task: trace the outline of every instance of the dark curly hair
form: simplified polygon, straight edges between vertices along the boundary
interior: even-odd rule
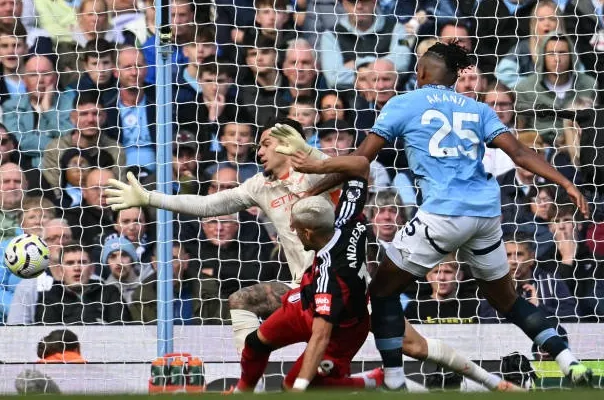
[[[457,78],[460,72],[476,64],[475,58],[467,52],[464,48],[459,45],[457,41],[455,41],[448,43],[438,42],[429,48],[425,54],[427,56],[435,57],[445,62],[447,70],[451,76]]]

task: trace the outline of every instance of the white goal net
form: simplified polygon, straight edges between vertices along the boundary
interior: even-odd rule
[[[160,221],[154,208],[134,208],[112,213],[105,192],[110,178],[126,181],[126,172],[133,172],[146,188],[153,190],[162,164],[157,161],[159,131],[168,128],[172,152],[172,194],[211,196],[237,188],[267,168],[286,174],[283,164],[258,151],[262,132],[285,118],[299,122],[308,143],[331,156],[351,153],[363,140],[388,100],[416,88],[415,61],[436,41],[456,41],[476,57],[477,65],[462,72],[454,90],[491,106],[508,129],[580,188],[591,204],[587,219],[576,210],[563,189],[514,165],[502,150],[486,149],[483,168],[500,184],[505,247],[518,293],[548,313],[579,358],[590,361],[596,375],[603,374],[604,342],[600,323],[604,317],[604,216],[602,206],[604,178],[604,115],[601,110],[604,61],[604,11],[600,0],[162,0],[170,6],[170,82],[163,81],[157,62],[156,4],[151,0],[0,0],[0,253],[12,238],[22,233],[38,234],[51,246],[51,268],[35,279],[23,280],[0,267],[0,394],[47,389],[50,381],[64,392],[107,393],[147,393],[158,341],[170,339],[167,327],[173,324],[174,350],[204,360],[206,381],[214,391],[229,387],[224,378],[238,378],[239,364],[232,336],[229,296],[260,282],[292,282],[284,241],[280,240],[274,209],[290,207],[295,196],[284,194],[272,198],[265,210],[260,204],[226,215],[202,218],[175,212],[171,221]],[[560,387],[560,376],[541,351],[492,309],[481,295],[468,265],[457,263],[454,253],[400,297],[407,317],[425,335],[443,339],[491,371],[499,371],[501,358],[515,351],[528,356],[544,386]],[[370,225],[368,264],[374,268],[384,256],[383,246],[415,213],[422,199],[400,141],[388,145],[371,165],[370,195],[365,214]],[[172,225],[173,299],[164,298],[157,287],[157,231]],[[481,389],[433,366],[406,360],[406,372],[419,386]],[[304,347],[291,347],[273,354],[266,382],[267,389],[279,389],[279,380]],[[370,337],[353,364],[353,371],[374,368],[381,361]],[[166,121],[155,96],[170,87],[172,118]],[[157,312],[166,302],[173,311],[173,321],[160,320]]]

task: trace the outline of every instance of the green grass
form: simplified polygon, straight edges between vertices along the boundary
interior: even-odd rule
[[[245,399],[249,398],[260,399],[266,398],[275,399],[289,399],[334,400],[348,398],[357,398],[365,400],[396,400],[408,398],[415,400],[476,400],[486,398],[495,400],[502,399],[559,400],[587,400],[604,398],[604,391],[596,390],[549,390],[547,391],[538,391],[527,393],[471,393],[450,391],[446,392],[437,392],[422,394],[404,393],[362,392],[353,393],[344,391],[295,393],[277,393],[257,395],[248,394],[242,395],[234,395],[234,399]],[[162,400],[189,400],[193,396],[211,400],[230,398],[216,393],[206,393],[202,395],[187,395],[183,394],[167,395],[154,395],[153,397]],[[73,395],[69,396],[43,395],[43,400],[86,400],[96,396],[83,396]],[[101,396],[113,400],[123,399],[127,400],[148,399],[150,396],[134,395],[123,395],[119,396]],[[6,396],[5,398],[23,399],[23,396]]]

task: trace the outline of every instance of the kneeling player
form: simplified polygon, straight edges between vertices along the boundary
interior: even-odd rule
[[[307,347],[284,379],[284,388],[304,391],[308,386],[373,387],[381,384],[381,371],[377,370],[362,377],[350,377],[350,367],[352,359],[365,341],[369,332],[370,322],[367,307],[367,289],[365,251],[367,228],[362,214],[367,195],[367,180],[369,165],[367,159],[358,157],[329,159],[322,161],[322,167],[331,172],[342,172],[350,177],[343,189],[335,212],[329,201],[321,197],[307,197],[295,203],[292,208],[291,226],[296,232],[306,250],[316,250],[316,256],[312,266],[304,274],[300,288],[288,292],[283,298],[283,306],[274,313],[255,331],[247,336],[241,362],[242,374],[235,391],[251,391],[263,374],[272,351],[294,343],[307,342]]]

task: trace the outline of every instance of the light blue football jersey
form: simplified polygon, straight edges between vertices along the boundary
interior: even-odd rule
[[[392,143],[397,137],[403,140],[409,165],[418,180],[423,199],[421,210],[440,215],[458,216],[495,217],[501,215],[500,190],[497,180],[485,172],[482,161],[485,150],[485,143],[489,144],[496,136],[509,130],[499,119],[494,111],[485,104],[456,93],[451,88],[440,85],[427,85],[419,89],[393,98],[385,105],[371,131]]]

